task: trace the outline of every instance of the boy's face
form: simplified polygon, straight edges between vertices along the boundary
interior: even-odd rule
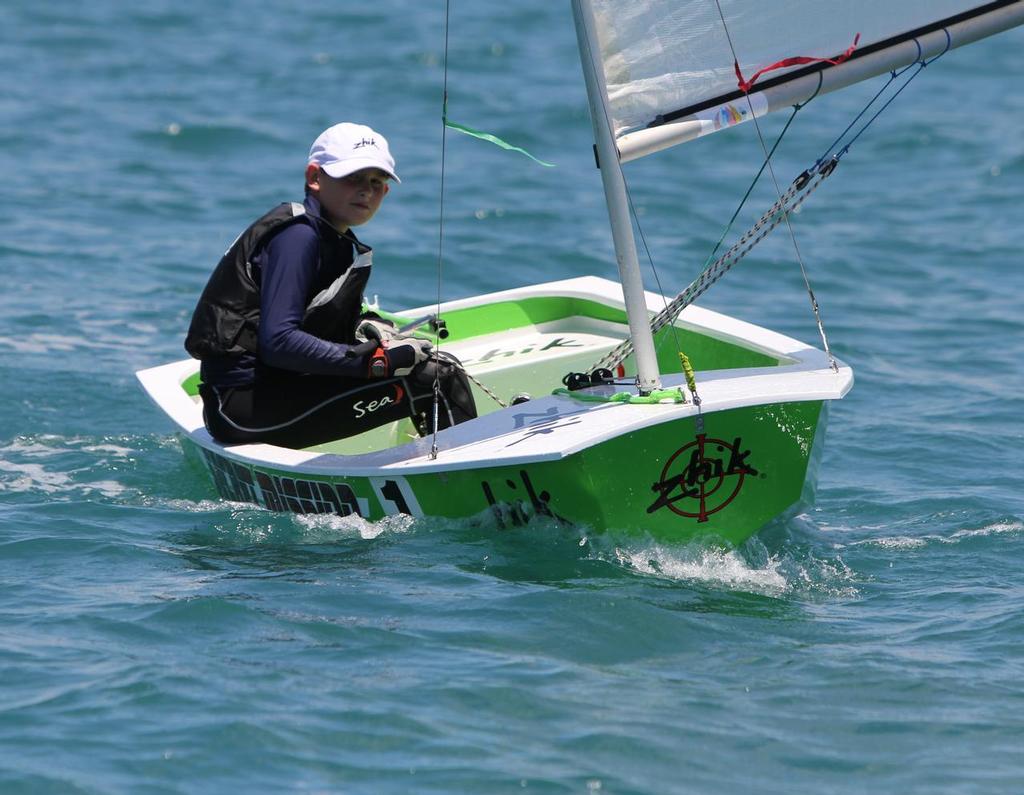
[[[373,217],[389,190],[388,175],[382,170],[375,168],[363,169],[341,178],[332,178],[318,166],[310,164],[306,173],[307,187],[316,194],[326,218],[338,231],[343,232],[350,227],[366,223]]]

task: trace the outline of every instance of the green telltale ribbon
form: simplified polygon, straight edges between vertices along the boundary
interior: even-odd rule
[[[550,163],[540,160],[521,147],[512,145],[492,134],[480,131],[470,127],[451,121],[445,116],[443,119],[444,125],[448,128],[461,132],[465,134],[494,144],[504,149],[521,153],[544,167],[555,167],[555,164]]]

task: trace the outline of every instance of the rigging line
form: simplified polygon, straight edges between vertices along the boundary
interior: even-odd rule
[[[819,83],[813,94],[805,102],[794,105],[793,112],[781,131],[770,152],[766,152],[766,157],[745,194],[728,222],[724,232],[704,262],[704,272],[714,267],[713,258],[730,232],[735,221],[764,171],[766,166],[770,168],[771,157],[777,149],[795,117],[796,113],[817,96],[822,86],[823,78],[819,73]],[[665,305],[656,317],[661,318],[669,317],[671,322],[679,313],[672,314],[672,304],[675,300],[671,304],[662,285],[659,273],[655,264],[636,210],[628,181],[623,181],[631,215],[651,270]],[[613,353],[620,352],[621,356],[614,364],[621,364],[624,358],[632,348],[632,341],[628,338],[602,359],[602,363],[609,361]],[[672,326],[672,335],[677,355],[682,353],[676,329]],[[607,107],[601,103],[606,123],[611,128],[611,121],[608,117]],[[695,284],[705,277],[706,273],[702,272],[691,285]],[[652,332],[655,332],[667,324],[663,322],[656,327],[652,326]],[[592,58],[593,54],[587,41],[587,56]],[[659,347],[664,344],[665,337],[658,343]],[[739,245],[746,239],[741,237]],[[759,228],[761,221],[753,229]]]
[[[923,61],[917,64],[917,68],[912,76],[906,80],[882,106],[860,129],[841,150],[837,154],[837,158],[845,155],[856,141],[867,129],[889,106],[910,83],[923,69],[925,65]]]
[[[508,408],[509,404],[505,403],[498,395],[485,384],[474,376],[459,363],[458,368],[467,378],[470,381],[483,391],[486,395],[492,399],[502,408]]]
[[[794,106],[793,111],[764,161],[762,163],[758,171],[727,224],[723,233],[704,262],[704,267],[707,268],[725,240],[767,166],[771,157],[777,149],[799,110],[818,94],[817,90],[813,96],[805,102]],[[821,85],[819,81],[819,91]]]
[[[898,72],[894,71],[890,73],[890,78],[867,103],[848,125],[817,160],[816,165],[824,162],[843,139],[879,98],[899,77],[915,65],[911,64]]]
[[[732,229],[735,222],[764,172],[767,162],[767,158],[762,163],[758,171],[728,222],[724,231],[703,264],[701,271],[691,285],[706,277],[708,272],[714,268],[721,267],[722,261],[716,261],[714,258]],[[677,355],[683,356],[674,321],[685,307],[677,307],[678,295],[652,320],[652,332],[656,332],[665,325],[670,325]],[[822,81],[819,74],[819,87],[808,100],[794,106],[793,111],[772,147],[769,157],[776,151],[797,113],[816,96],[821,87]],[[656,342],[657,349],[661,347],[667,338],[663,336],[661,340]],[[747,237],[746,233],[737,245],[741,244]],[[754,227],[758,229],[764,218]],[[659,291],[664,294],[659,281]],[[735,245],[730,251],[737,249]]]
[[[857,124],[880,97],[901,77],[912,70],[914,71],[893,94],[839,151],[838,157],[845,155],[853,144],[910,83],[918,76],[923,69],[946,54],[952,48],[952,39],[948,28],[942,28],[946,38],[946,46],[943,51],[928,59],[922,58],[922,49],[920,41],[916,38],[912,40],[917,48],[918,54],[915,60],[901,69],[891,71],[889,79],[866,104],[816,162],[816,166],[824,162]]]
[[[721,269],[723,274],[733,265],[722,266],[729,260],[730,254],[738,250],[747,239],[767,221],[775,211],[775,207],[771,208],[728,252],[716,261],[714,258],[732,229],[735,222],[764,172],[769,158],[773,155],[781,143],[798,112],[818,96],[823,84],[823,76],[819,71],[817,87],[810,97],[801,103],[796,103],[790,116],[776,140],[768,156],[763,162],[726,226],[721,236],[705,260],[701,271],[688,288],[676,296],[662,312],[652,320],[652,331],[656,332],[667,323],[673,323],[683,309],[698,296],[693,296],[681,307],[679,303],[681,298],[689,294],[690,289],[708,278],[710,271]],[[787,201],[797,192],[791,187],[786,196]],[[676,341],[677,354],[682,355],[678,341]],[[658,345],[664,344],[664,336]],[[676,338],[673,325],[673,337]]]
[[[659,313],[651,321],[652,332],[656,332],[667,323],[673,322],[682,310],[705,292],[775,228],[782,220],[781,208],[792,201],[791,209],[803,203],[822,181],[834,171],[833,166],[822,168],[815,172],[805,172],[796,179],[781,199],[776,201],[733,245],[710,266],[703,271]],[[610,367],[620,362],[632,349],[632,340],[628,338],[606,355],[595,367]]]
[[[783,218],[782,209],[789,205],[790,212],[799,207],[835,168],[827,166],[813,173],[806,172],[798,177],[780,200],[776,201],[742,237],[710,266],[700,274],[660,312],[651,320],[651,330],[655,333],[668,323],[673,322],[683,309],[702,295],[727,272],[742,259],[775,228],[781,223]],[[632,341],[628,337],[596,363],[591,369],[616,366],[632,351]]]
[[[768,155],[762,163],[759,169],[728,222],[722,234],[705,260],[703,266],[703,271],[709,269],[714,264],[714,258],[732,229],[735,222],[761,177],[768,164],[768,160],[776,150],[799,109],[799,105],[794,110]]]
[[[449,32],[450,26],[450,0],[445,1],[443,70],[440,179],[439,188],[438,253],[437,264],[436,316],[440,318],[442,297],[445,180],[446,168],[446,137],[447,125]],[[439,361],[441,340],[439,335],[434,351],[433,422],[430,458],[436,460],[438,453],[437,439],[440,404],[440,372]]]
[[[921,50],[920,43],[915,39],[918,49],[918,60],[901,71],[900,74],[916,66],[916,68],[912,75],[905,81],[883,105],[861,128],[843,148],[836,157],[845,155],[853,144],[867,129],[910,84],[926,67],[947,53],[951,47],[951,38],[948,29],[943,29],[947,39],[947,46],[942,52],[930,59],[921,59]]]
[[[754,192],[755,187],[763,174],[770,158],[774,154],[793,121],[797,116],[818,93],[824,80],[819,71],[818,76],[818,86],[810,96],[802,102],[797,102],[793,108],[793,112],[783,126],[771,149],[745,193],[734,211],[725,226],[725,230],[701,266],[701,271],[694,283],[702,278],[715,264],[715,256],[732,230],[732,227],[746,203]],[[672,323],[672,336],[676,346],[676,351],[682,358],[683,354],[674,322],[684,307],[672,314],[672,308],[678,298],[678,295],[660,311],[657,316],[651,323],[651,331],[655,333],[667,323],[655,326],[659,318],[669,317],[668,323]],[[651,254],[647,249],[647,242],[644,238],[639,219],[634,211],[638,231],[649,260]],[[653,260],[650,267],[654,272],[654,278],[657,282],[657,291],[665,297],[665,292],[655,270]],[[666,336],[655,343],[657,348],[665,344]],[[633,200],[630,196],[630,208],[633,212]],[[627,185],[627,196],[629,190]]]
[[[925,62],[916,61],[899,70],[867,104],[819,160],[795,180],[793,184],[729,250],[706,268],[660,312],[651,321],[652,332],[657,333],[665,324],[673,322],[683,309],[702,295],[782,221],[782,208],[791,212],[801,205],[818,186],[823,179],[831,174],[839,162],[839,156],[834,156],[826,162],[828,155],[895,79],[918,65],[918,70],[908,80],[914,79],[920,70],[920,66],[932,63],[951,49],[951,37],[948,30],[944,30],[948,44],[943,51]],[[611,367],[621,362],[633,349],[629,338],[609,352],[591,368]],[[819,72],[819,83],[814,93],[807,100],[794,106],[796,111],[805,106],[819,94],[824,80]],[[783,134],[793,119],[792,114],[784,128]],[[773,153],[781,141],[777,141],[772,149]],[[851,141],[843,151],[848,151]],[[812,303],[816,300],[810,292]],[[758,178],[765,167],[763,164]]]
[[[626,188],[626,193],[631,215],[639,236],[660,294],[665,304],[659,315],[669,311],[669,301],[666,296],[666,292],[662,286],[659,273],[655,265],[634,205],[629,185],[624,181]],[[676,328],[671,325],[672,338],[678,355],[683,355]],[[653,337],[654,329],[651,331]]]
[[[733,225],[762,175],[770,160],[785,136],[797,113],[818,96],[823,84],[823,74],[818,72],[818,85],[813,94],[804,102],[795,104],[790,116],[758,171],[729,221],[721,237],[705,260],[704,266],[707,268],[731,230]]]
[[[782,210],[794,249],[796,257],[809,297],[814,315],[825,352],[833,371],[838,373],[838,365],[831,352],[827,337],[821,317],[819,306],[812,290],[791,220],[790,213],[783,205]],[[765,152],[768,170],[780,201],[783,194],[771,163],[771,158],[766,145],[763,133],[751,100],[749,90],[743,94],[747,101],[762,149]],[[719,0],[715,2],[734,61],[738,65],[738,56]]]

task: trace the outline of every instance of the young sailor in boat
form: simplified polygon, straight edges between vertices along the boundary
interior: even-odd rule
[[[437,356],[427,340],[401,334],[391,323],[364,309],[363,292],[371,271],[371,249],[357,239],[351,228],[370,221],[389,191],[389,180],[399,181],[386,139],[367,126],[343,122],[324,131],[312,145],[305,171],[305,202],[281,204],[256,220],[238,237],[217,265],[196,305],[184,347],[201,362],[201,395],[206,426],[213,437],[228,444],[264,442],[298,449],[353,435],[403,417],[413,417],[422,436],[434,430],[434,382],[440,383],[437,427],[441,429],[477,416],[466,376],[457,365]]]

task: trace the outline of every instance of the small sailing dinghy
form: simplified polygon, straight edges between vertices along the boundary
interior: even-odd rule
[[[197,453],[222,497],[286,512],[356,514],[372,521],[390,515],[483,517],[505,528],[537,516],[598,530],[644,533],[664,542],[707,538],[738,545],[768,522],[812,500],[830,402],[842,398],[853,385],[852,370],[825,350],[694,305],[693,301],[833,172],[844,149],[820,159],[807,169],[747,233],[674,300],[646,291],[642,285],[622,163],[787,107],[876,75],[917,67],[949,50],[1024,22],[1024,1],[979,3],[957,0],[839,3],[799,0],[768,4],[719,0],[571,0],[621,282],[585,276],[396,312],[407,321],[436,314],[448,335],[437,344],[460,359],[473,380],[481,417],[421,439],[408,419],[310,449],[218,444],[204,429],[198,390],[198,361],[184,360],[138,372],[143,388],[179,429],[188,452]]]

